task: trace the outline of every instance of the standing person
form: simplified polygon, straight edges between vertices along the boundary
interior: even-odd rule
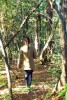
[[[23,44],[21,48],[20,49],[18,62],[17,67],[18,68],[24,67],[23,68],[25,72],[25,78],[27,87],[30,87],[32,82],[32,75],[34,70],[35,64],[34,63],[34,59],[36,59],[36,51],[34,47],[30,44],[30,38],[27,36],[25,36],[22,41],[22,45]]]

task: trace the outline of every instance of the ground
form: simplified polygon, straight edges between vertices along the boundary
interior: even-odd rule
[[[16,67],[16,65],[12,65],[11,68],[12,71],[10,71],[11,75],[12,86],[13,96],[14,100],[64,100],[62,99],[58,99],[54,97],[56,96],[50,97],[52,98],[47,98],[51,92],[53,88],[53,85],[50,83],[54,82],[55,78],[54,80],[55,77],[52,77],[49,73],[48,68],[51,67],[47,64],[48,65],[42,65],[39,63],[38,65],[38,63],[34,66],[36,67],[34,72],[33,75],[33,79],[31,87],[31,89],[29,92],[25,85],[24,75],[24,71],[22,69],[18,70]],[[8,88],[7,84],[5,85],[0,87],[0,100],[8,100],[10,99],[3,99],[4,97],[6,98],[5,95],[7,92],[8,94]],[[4,76],[4,79],[3,80],[7,79],[6,78],[6,73],[2,72],[0,72],[0,75]]]

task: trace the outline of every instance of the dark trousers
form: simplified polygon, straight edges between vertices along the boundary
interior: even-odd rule
[[[30,87],[32,80],[32,76],[33,70],[25,70],[25,76],[26,84],[29,88]]]

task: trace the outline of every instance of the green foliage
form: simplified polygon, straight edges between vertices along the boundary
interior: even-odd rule
[[[64,90],[61,91],[58,96],[61,97],[59,96],[64,96],[66,92],[65,88]]]
[[[8,94],[4,94],[3,100],[10,100],[10,98]]]
[[[61,73],[61,71],[60,67],[54,66],[55,67],[50,67],[48,70],[51,75],[52,76],[56,78],[57,77],[58,79]]]
[[[53,38],[53,42],[54,40],[53,45],[53,50],[52,48],[53,52],[51,56],[51,63],[52,61],[53,65],[51,65],[51,68],[50,66],[49,71],[52,76],[59,77],[61,73],[61,65],[62,67],[61,62],[62,62],[61,57],[62,50],[61,49],[60,41],[60,37],[58,33],[58,32],[53,36],[56,38]]]
[[[33,83],[38,82],[41,80],[39,79],[33,79],[32,82],[35,82]]]
[[[0,76],[0,86],[2,86],[6,84],[7,84],[7,80],[4,80],[4,76]]]
[[[0,81],[0,87],[6,84],[8,82],[6,81],[3,82],[1,79]]]
[[[53,44],[52,50],[53,50],[52,54],[49,55],[51,59],[51,63],[54,65],[50,65],[49,69],[48,70],[48,71],[52,77],[58,78],[60,76],[61,72],[61,53],[62,53],[60,40],[61,40],[60,36],[62,32],[61,31],[61,26],[62,26],[60,21],[57,22],[59,23],[55,26],[56,23],[59,17],[57,13],[54,11],[53,13],[52,24],[51,28],[52,26],[52,31],[51,31],[48,33],[47,34],[46,27],[46,16],[47,18],[46,11],[46,1],[48,0],[43,0],[43,2],[38,9],[34,12],[32,14],[29,18],[28,23],[28,27],[26,30],[26,22],[24,26],[25,27],[22,27],[21,31],[11,43],[9,46],[9,47],[11,50],[12,55],[13,59],[17,59],[18,57],[18,49],[21,45],[20,43],[21,39],[26,31],[31,37],[33,43],[34,41],[34,33],[36,33],[36,17],[37,13],[38,13],[42,14],[41,19],[41,29],[40,33],[41,47],[41,51],[44,45],[44,39],[46,43],[46,40],[47,42],[48,36],[52,33],[53,35],[53,40],[52,38]],[[36,7],[36,4],[40,1],[42,0],[16,0],[18,1],[14,0],[0,0],[0,7],[1,17],[3,17],[3,20],[0,25],[1,29],[2,27],[5,28],[0,31],[4,30],[3,34],[2,35],[4,43],[5,45],[9,39],[10,41],[10,39],[20,28],[21,23],[23,22],[27,15],[29,15],[32,9]],[[59,93],[59,96],[65,96],[65,94],[67,91],[67,85],[65,85],[63,90]],[[3,62],[4,61],[0,60],[0,71],[6,68],[4,66],[3,63]],[[0,76],[0,85],[3,85],[7,83],[7,81],[2,81],[3,79],[4,78]],[[9,95],[5,94],[4,96],[4,100],[9,100]],[[41,80],[37,79],[34,79],[33,82],[38,82]],[[46,95],[46,97],[50,95],[49,91]],[[57,4],[58,4],[60,0],[56,0]],[[54,81],[50,84],[55,84],[55,81]]]
[[[0,71],[1,71],[5,69],[4,64],[4,62],[2,58],[0,60]]]
[[[58,93],[58,97],[64,96],[64,98],[65,98],[66,94],[67,90],[67,84],[64,85],[66,86],[64,86],[62,91]],[[67,99],[64,99],[65,100]]]
[[[38,9],[38,11],[42,13],[42,10],[43,12],[46,8],[46,4],[45,0],[43,0],[43,2]],[[40,0],[38,0],[38,1],[39,1]]]
[[[5,19],[5,25],[7,30],[4,30],[7,32],[5,32],[7,37],[6,41],[10,39],[12,35],[16,34],[15,33],[16,28],[18,30],[20,25],[25,18],[30,12],[33,8],[34,7],[36,7],[36,4],[40,1],[38,0],[33,1],[33,4],[32,1],[26,0],[17,0],[19,1],[11,0],[12,1],[8,0],[8,2],[3,0],[1,0],[0,3],[3,8],[2,10],[4,19]],[[18,36],[17,34],[17,39],[19,42],[21,39],[23,33],[24,35],[24,31],[28,32],[30,35],[34,35],[36,28],[35,23],[36,25],[36,19],[34,13],[33,13],[31,17],[30,15],[30,18],[28,22],[28,27],[30,27],[26,30],[24,26],[24,30],[23,28],[20,33],[19,34]],[[39,11],[43,13],[46,8],[44,7],[46,7],[46,3],[45,0],[44,0],[42,4],[41,4],[39,8],[41,10]],[[41,37],[45,36],[44,35],[44,29],[45,29],[44,25],[45,25],[43,21],[42,26],[42,30],[41,35],[42,33]],[[13,42],[15,41],[12,41],[12,44],[10,44],[10,48],[12,49],[14,44]],[[18,43],[17,41],[15,42]],[[34,17],[34,21],[33,19]]]
[[[51,95],[50,92],[47,92],[44,98],[44,100],[48,100],[46,99]]]

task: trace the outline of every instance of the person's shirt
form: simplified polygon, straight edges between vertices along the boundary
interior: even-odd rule
[[[18,62],[18,67],[20,68],[21,67],[25,70],[34,70],[35,64],[34,63],[34,59],[36,59],[36,55],[37,57],[36,52],[36,51],[34,47],[32,45],[26,46],[28,45],[25,45],[21,47],[20,50]]]

